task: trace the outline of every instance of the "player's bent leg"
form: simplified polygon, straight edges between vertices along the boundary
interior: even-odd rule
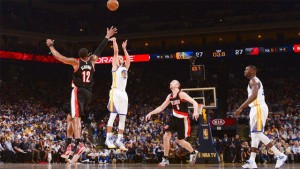
[[[271,149],[274,153],[275,154],[277,159],[276,162],[275,168],[278,169],[284,166],[285,162],[286,161],[288,157],[284,154],[279,151],[272,143],[273,142],[271,142],[267,144],[267,148]]]
[[[195,164],[198,152],[197,150],[194,150],[190,143],[184,140],[185,139],[182,139],[178,140],[178,143],[184,148],[190,152],[190,165],[194,165]]]
[[[275,168],[280,168],[284,166],[286,159],[287,161],[287,156],[279,151],[272,143],[268,137],[261,132],[257,134],[258,137],[267,147],[268,148],[272,150],[276,156],[277,160],[276,163]]]

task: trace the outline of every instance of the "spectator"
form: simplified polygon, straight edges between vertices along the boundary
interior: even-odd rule
[[[227,135],[228,134],[224,134],[224,137],[222,141],[222,145],[224,150],[223,157],[224,155],[223,159],[225,163],[231,162],[229,160],[230,153],[229,155],[229,148],[231,144],[230,140]]]
[[[157,160],[160,161],[161,161],[164,154],[163,151],[164,153],[163,144],[159,144],[156,148],[155,151],[156,156],[157,154]]]
[[[3,145],[2,142],[5,143],[3,142],[6,141],[2,138],[1,137],[0,148],[0,163],[3,163],[4,159],[3,161],[5,153],[4,152],[5,150],[2,145]],[[3,141],[2,141],[2,140],[3,140]]]
[[[105,149],[102,149],[99,154],[99,160],[101,164],[104,163],[104,164],[109,163],[109,156],[108,152],[105,151]]]
[[[268,158],[270,163],[274,163],[275,162],[275,158],[274,153],[271,149],[268,149]]]
[[[38,142],[39,141],[34,140],[32,136],[30,139],[30,145],[29,149],[33,152],[31,152],[32,157],[31,158],[31,162],[33,162],[33,164],[36,160],[38,163],[40,159],[40,155],[38,150],[37,152],[36,145]]]
[[[242,144],[243,142],[240,138],[238,134],[237,134],[233,142],[235,146],[234,146],[236,149],[236,157],[235,162],[241,163],[242,161],[241,157],[242,151],[241,153],[242,148]]]
[[[16,157],[16,162],[24,162],[24,153],[27,153],[23,151],[20,147],[20,140],[16,138],[15,138],[14,142],[12,144],[13,148],[16,153],[15,159]]]
[[[284,145],[285,151],[285,153],[288,157],[288,161],[289,163],[293,163],[294,161],[294,155],[292,151],[292,147],[287,143]]]
[[[260,159],[263,163],[264,164],[268,163],[268,152],[266,146],[262,143],[260,148],[259,149]]]
[[[7,138],[5,142],[3,148],[4,146],[5,150],[4,158],[3,162],[14,162],[14,156],[16,152],[14,150],[12,146],[11,139],[12,138],[8,137]]]
[[[176,151],[176,156],[178,160],[175,160],[182,164],[185,164],[186,163],[186,159],[185,155],[186,155],[184,152],[185,149],[179,146],[178,147]]]
[[[135,156],[135,152],[136,154],[135,148],[133,144],[129,144],[128,147],[128,151],[126,152],[128,159],[128,160],[130,163],[134,162]]]
[[[127,158],[126,152],[122,150],[121,151],[117,156],[117,162],[121,162],[122,163],[127,162],[128,159]]]
[[[248,142],[243,142],[241,152],[242,153],[241,156],[242,162],[245,162],[248,158],[249,160],[250,154],[250,148],[248,144]]]
[[[236,149],[235,144],[232,142],[229,148],[229,155],[230,153],[229,160],[232,164],[233,163],[236,161],[237,152]]]
[[[84,152],[82,156],[82,162],[90,162],[90,161],[95,163],[99,163],[100,161],[100,157],[101,151],[99,154],[95,148],[95,146],[86,144],[86,147],[88,147],[87,151]]]
[[[58,142],[57,140],[52,146],[51,150],[53,151],[51,151],[52,157],[52,162],[56,163],[60,163],[62,161],[61,158],[61,151],[62,153],[61,149],[62,149],[61,141]]]
[[[23,155],[24,158],[23,159],[27,162],[31,161],[33,154],[32,150],[30,148],[31,146],[29,142],[28,143],[28,139],[27,137],[23,137],[22,142],[20,144],[19,148],[23,150],[24,154]]]
[[[300,149],[299,142],[298,141],[294,141],[294,147],[293,145],[292,150],[294,154],[295,162],[300,162]]]
[[[137,163],[141,163],[143,159],[144,156],[143,151],[142,145],[138,145],[138,146],[135,153],[135,162]]]
[[[223,152],[224,152],[224,148],[220,139],[218,137],[216,140],[215,138],[214,145],[215,143],[216,150],[220,158],[220,162],[223,163],[224,163]]]

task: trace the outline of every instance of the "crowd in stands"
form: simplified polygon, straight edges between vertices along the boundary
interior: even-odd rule
[[[129,108],[124,135],[124,142],[129,151],[125,152],[116,150],[107,150],[103,143],[106,136],[106,126],[109,114],[106,108],[111,81],[110,66],[106,67],[107,70],[102,69],[97,79],[93,94],[93,107],[83,122],[83,139],[87,148],[86,152],[81,156],[81,162],[110,163],[128,162],[135,163],[156,163],[160,161],[163,155],[163,142],[164,124],[170,117],[172,111],[168,107],[163,113],[156,115],[147,123],[144,119],[145,115],[163,102],[169,92],[169,82],[173,79],[179,79],[183,86],[189,86],[189,78],[185,69],[172,69],[180,66],[185,67],[185,63],[164,62],[166,63],[156,63],[156,67],[148,66],[140,66],[133,64],[129,76],[127,90],[129,97]],[[64,149],[66,134],[66,113],[68,113],[68,107],[70,88],[69,81],[63,78],[57,81],[45,80],[40,81],[38,77],[24,78],[30,74],[25,74],[28,68],[24,66],[25,72],[14,79],[3,77],[0,83],[1,92],[0,97],[0,161],[7,162],[49,162],[54,163],[65,162],[60,156]],[[270,110],[269,118],[265,127],[265,133],[275,144],[280,150],[289,156],[288,162],[300,162],[300,116],[299,79],[297,79],[297,66],[272,68],[259,66],[263,70],[258,74],[264,84],[267,104]],[[250,143],[249,138],[243,139],[237,136],[225,136],[221,138],[215,138],[214,144],[222,162],[233,163],[240,163],[248,159],[250,152]],[[230,94],[227,101],[228,116],[247,98],[245,85],[247,81],[242,79],[242,72],[234,72],[234,78],[229,81],[228,90]],[[170,159],[174,162],[185,163],[187,154],[176,142],[176,133],[171,140]],[[274,155],[265,145],[260,144],[257,160],[263,163],[275,163]],[[53,71],[40,69],[41,72],[56,73]],[[241,119],[247,118],[247,109]],[[117,131],[117,119],[113,131]],[[205,84],[213,84],[218,82],[208,82]],[[29,69],[34,69],[34,66],[29,66]],[[211,79],[211,74],[206,78]]]

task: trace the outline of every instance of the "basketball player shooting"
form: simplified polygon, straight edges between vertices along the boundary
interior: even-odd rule
[[[191,129],[188,114],[188,102],[192,104],[194,109],[193,117],[196,121],[199,118],[198,103],[186,93],[180,90],[180,84],[178,80],[173,80],[170,84],[171,94],[168,95],[166,99],[161,106],[157,107],[157,108],[146,115],[145,120],[149,121],[152,115],[162,112],[171,102],[173,113],[173,117],[171,118],[171,122],[167,126],[163,139],[164,151],[164,156],[161,163],[159,163],[159,166],[165,166],[170,164],[168,159],[170,146],[170,140],[173,132],[177,132],[178,136],[178,144],[190,152],[190,163],[191,165],[195,164],[196,158],[198,151],[193,149],[193,148],[189,142],[185,141],[185,138],[189,137]]]
[[[114,37],[109,40],[113,42],[114,53],[112,65],[112,84],[109,96],[108,110],[110,111],[110,116],[107,125],[107,134],[105,144],[110,148],[116,148],[117,145],[122,151],[127,151],[122,140],[125,126],[125,122],[128,110],[128,96],[125,90],[127,83],[128,75],[128,71],[130,66],[130,62],[129,55],[126,49],[127,44],[127,40],[122,43],[123,52],[124,52],[126,61],[124,61],[123,57],[119,55],[118,45]],[[114,121],[117,115],[119,115],[118,136],[116,142],[112,139],[113,134],[112,129]]]
[[[81,117],[85,115],[89,109],[91,103],[92,97],[92,89],[94,82],[93,75],[95,71],[95,62],[96,62],[106,46],[109,39],[116,33],[117,33],[117,29],[112,26],[109,30],[107,27],[107,33],[105,37],[95,51],[90,57],[88,54],[88,50],[85,48],[81,48],[79,51],[79,58],[72,58],[61,55],[54,47],[54,40],[48,39],[47,38],[46,43],[54,57],[58,60],[64,63],[72,66],[74,70],[72,84],[73,89],[71,95],[71,112],[67,116],[67,141],[65,153],[61,157],[68,159],[72,153],[72,149],[71,144],[73,135],[74,133],[75,140],[74,155],[70,163],[76,162],[85,149],[84,145],[81,142],[81,133],[82,135],[81,126]]]
[[[283,166],[287,158],[287,156],[282,153],[274,146],[270,140],[264,133],[264,128],[268,115],[268,107],[265,102],[265,98],[263,86],[260,80],[256,76],[257,69],[254,65],[250,65],[246,67],[244,73],[245,77],[246,77],[250,80],[247,88],[248,94],[248,99],[237,109],[235,113],[238,118],[240,114],[248,105],[251,108],[249,116],[250,116],[250,120],[251,142],[251,152],[249,160],[241,168],[257,168],[257,165],[255,161],[256,155],[258,151],[258,147],[260,140],[270,149],[274,152],[277,157],[275,168],[279,168]]]

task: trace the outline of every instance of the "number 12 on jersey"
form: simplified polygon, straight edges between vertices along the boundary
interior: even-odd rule
[[[82,78],[84,79],[82,79],[84,83],[89,83],[90,81],[90,71],[83,71],[82,74]]]

